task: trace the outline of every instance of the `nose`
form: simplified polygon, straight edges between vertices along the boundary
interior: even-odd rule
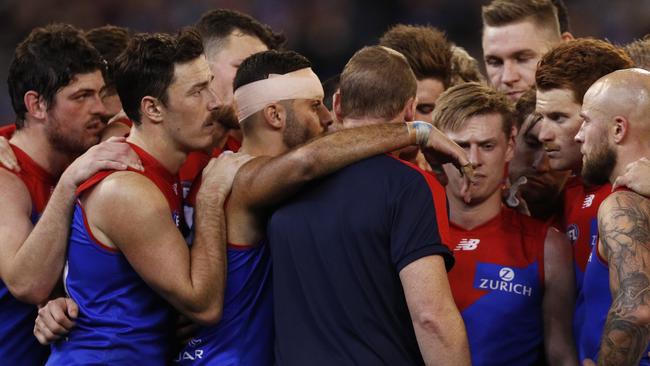
[[[219,107],[225,105],[219,99],[214,89],[210,85],[208,88],[208,97],[207,106],[208,110],[212,111],[218,109]]]
[[[540,126],[540,130],[538,136],[538,140],[541,142],[548,142],[553,140],[554,138],[553,134],[551,129],[550,122],[548,122],[546,118],[543,118],[538,122]]]
[[[511,84],[516,82],[520,79],[520,75],[515,61],[509,60],[505,60],[503,66],[503,71],[501,81],[505,84]]]
[[[99,93],[95,94],[93,100],[94,98],[91,108],[91,113],[104,116],[108,114],[108,111]]]
[[[321,105],[318,111],[318,117],[321,125],[323,129],[323,131],[328,131],[329,127],[333,124],[333,120],[332,115],[327,109],[324,105]]]
[[[579,143],[584,143],[584,132],[585,122],[583,121],[578,132],[574,138],[574,142],[575,141]]]
[[[481,166],[482,164],[482,159],[481,159],[479,146],[475,144],[471,144],[469,148],[468,155],[469,160],[471,164],[475,167]]]

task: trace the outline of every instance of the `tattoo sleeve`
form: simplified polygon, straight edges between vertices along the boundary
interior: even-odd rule
[[[648,345],[650,329],[650,201],[632,192],[617,192],[608,198],[601,207],[599,213],[599,233],[604,252],[609,263],[610,277],[610,288],[613,300],[604,327],[598,365],[637,365]]]

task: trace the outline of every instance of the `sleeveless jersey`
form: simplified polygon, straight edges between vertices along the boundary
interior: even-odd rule
[[[586,186],[580,177],[573,177],[567,182],[564,194],[564,216],[563,220],[567,235],[573,247],[575,276],[576,282],[576,297],[573,326],[575,340],[580,339],[580,330],[585,319],[584,308],[584,295],[582,289],[585,271],[592,248],[596,245],[598,236],[598,226],[597,219],[598,209],[601,203],[611,193],[611,185],[607,184],[600,186]]]
[[[10,139],[16,130],[16,128],[15,124],[8,124],[10,125],[5,125],[0,127],[0,136],[7,138],[5,139]]]
[[[482,225],[471,230],[465,230],[452,223],[450,233],[457,265],[449,272],[449,280],[454,298],[466,325],[473,365],[533,365],[543,358],[543,315],[542,310],[543,290],[543,262],[544,244],[549,224],[520,214],[511,209],[504,207],[498,215]]]
[[[227,251],[227,282],[224,296],[223,313],[221,320],[215,325],[201,328],[177,356],[173,362],[182,365],[256,366],[258,365],[273,365],[273,321],[272,294],[270,272],[271,268],[270,255],[267,241],[263,240],[258,246],[247,246],[229,245]]]
[[[598,250],[598,245],[593,245],[588,260],[584,277],[583,291],[584,299],[584,319],[579,330],[580,337],[576,337],[577,343],[577,349],[580,363],[586,358],[590,358],[596,363],[598,358],[604,327],[612,301],[611,292],[609,284],[609,269],[607,260],[603,258]],[[648,357],[650,346],[644,352],[639,365],[650,366],[650,360]],[[616,189],[618,190],[627,190],[627,188]],[[595,242],[598,243],[598,235]]]
[[[79,306],[79,314],[75,326],[66,339],[54,344],[48,365],[79,365],[83,364],[122,365],[164,365],[169,358],[170,338],[173,327],[173,309],[144,282],[118,249],[105,246],[95,238],[89,228],[82,205],[78,200],[75,207],[69,243],[68,255],[64,279],[66,291]],[[141,173],[153,182],[166,197],[172,218],[178,227],[181,220],[181,198],[177,176],[171,174],[154,158],[136,145],[131,144],[134,151],[139,155],[145,170]],[[104,171],[97,174],[81,185],[78,190],[79,197],[115,171]]]
[[[0,282],[0,340],[0,363],[10,365],[42,365],[47,358],[48,352],[47,347],[41,346],[33,334],[34,322],[37,316],[37,306],[21,302],[14,298],[1,280]],[[23,151],[14,145],[10,145],[21,168],[20,173],[16,173],[28,189],[32,203],[31,222],[35,225],[43,212],[56,183],[56,179],[36,163]]]

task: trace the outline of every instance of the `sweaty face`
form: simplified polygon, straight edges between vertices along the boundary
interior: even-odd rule
[[[609,182],[613,171],[617,163],[617,155],[615,150],[611,146],[609,140],[607,124],[607,113],[601,109],[599,101],[599,96],[590,89],[585,96],[584,103],[581,114],[583,121],[578,133],[575,137],[576,142],[581,145],[582,160],[583,164],[581,173],[583,178],[586,183],[594,185],[601,185]]]
[[[212,145],[215,136],[225,134],[226,130],[217,120],[218,116],[216,112],[218,107],[216,96],[209,86],[212,78],[205,56],[201,56],[189,62],[175,65],[173,81],[167,89],[168,101],[165,108],[164,123],[167,130],[181,150],[185,152],[196,150],[202,150]]]
[[[100,70],[94,72],[76,75],[72,81],[56,93],[47,113],[46,133],[49,141],[56,150],[75,156],[80,155],[92,146],[99,142],[101,133],[104,128],[101,117],[107,113],[101,99],[100,93],[104,87],[104,81]]]
[[[482,42],[486,71],[491,84],[495,88],[506,93],[511,100],[515,101],[527,90],[535,84],[535,73],[538,62],[547,51],[560,41],[559,37],[554,37],[548,32],[541,30],[531,21],[524,21],[497,27],[484,26]]]
[[[285,128],[283,132],[283,142],[290,149],[302,144],[313,138],[318,136],[325,132],[326,128],[325,126],[331,116],[322,102],[322,99],[298,99],[291,101],[287,104]]]
[[[468,204],[473,205],[480,204],[494,195],[500,195],[500,188],[502,184],[505,165],[512,158],[513,150],[513,144],[503,131],[503,119],[500,114],[493,113],[470,117],[458,131],[444,131],[447,135],[467,152],[471,163],[475,166],[475,180],[472,185],[472,201]],[[444,164],[444,169],[449,179],[447,190],[448,195],[459,201],[463,202],[463,198],[460,192],[462,185],[462,178],[456,168],[450,164]]]
[[[567,89],[555,89],[547,91],[537,91],[536,112],[542,116],[540,123],[539,139],[543,144],[548,157],[550,165],[553,170],[572,170],[577,173],[580,169],[581,163],[580,144],[576,143],[574,138],[578,131],[582,120],[579,114],[581,105],[575,102],[573,92]]]
[[[432,116],[436,101],[440,95],[445,90],[444,85],[440,80],[432,78],[426,78],[421,80],[417,80],[417,90],[416,95],[418,102],[416,107],[415,118],[418,120],[433,123],[433,119]]]
[[[525,201],[529,204],[533,205],[551,202],[558,196],[568,175],[566,171],[556,171],[551,169],[548,158],[542,144],[538,139],[540,128],[540,116],[534,113],[526,118],[519,131],[515,139],[515,143],[514,156],[509,165],[508,170],[510,181],[514,183],[518,179],[524,175],[527,179],[527,183],[521,186],[520,190]]]

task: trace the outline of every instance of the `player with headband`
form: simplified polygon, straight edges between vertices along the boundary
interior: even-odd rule
[[[319,79],[310,68],[311,64],[306,58],[294,52],[267,51],[253,55],[243,62],[237,72],[234,84],[238,116],[244,137],[241,152],[256,156],[239,170],[225,211],[228,224],[227,273],[222,318],[217,325],[202,328],[180,353],[174,362],[188,365],[219,364],[260,365],[273,363],[273,323],[270,270],[271,266],[269,249],[266,239],[266,221],[275,207],[309,181],[328,174],[356,161],[418,143],[429,152],[437,151],[461,165],[468,164],[464,151],[427,123],[388,123],[340,131],[317,138],[323,131],[323,122],[330,118],[322,102],[323,92]]]

